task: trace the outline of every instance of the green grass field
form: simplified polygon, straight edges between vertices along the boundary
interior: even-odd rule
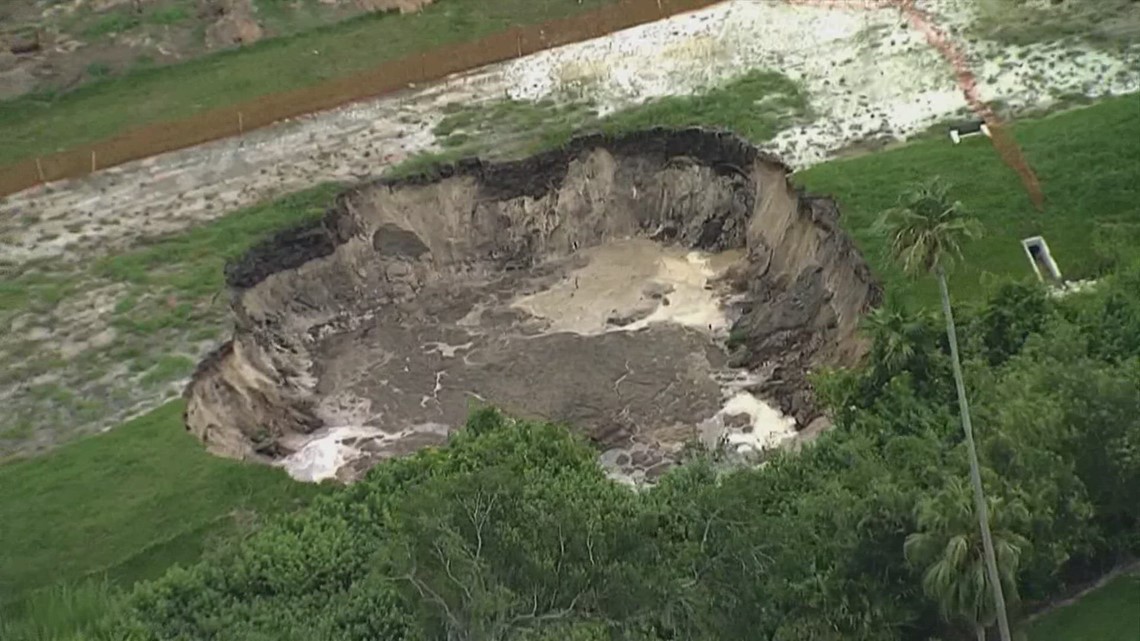
[[[62,95],[29,96],[0,103],[0,165],[51,153],[111,136],[132,127],[185,117],[191,114],[269,94],[300,88],[372,68],[380,63],[450,43],[469,41],[519,25],[535,24],[588,11],[613,0],[496,0],[446,0],[430,5],[417,15],[375,14],[283,38],[267,40],[247,48],[215,54],[174,66],[144,69],[122,76],[102,80]]]
[[[104,434],[83,439],[47,455],[0,465],[0,577],[0,604],[17,600],[32,590],[57,582],[104,574],[113,581],[125,585],[160,574],[173,563],[194,561],[214,534],[222,536],[237,529],[252,516],[293,509],[321,491],[318,486],[293,482],[282,470],[221,459],[206,453],[195,439],[184,431],[181,422],[182,403],[171,403]]]
[[[1140,575],[1132,574],[1119,577],[1073,604],[1051,612],[1034,622],[1030,628],[1030,641],[1140,641]]]
[[[878,213],[894,204],[902,186],[925,177],[939,174],[958,187],[953,193],[984,223],[985,235],[967,247],[965,261],[951,277],[952,292],[959,300],[983,297],[991,280],[986,273],[999,277],[1031,277],[1031,271],[1019,241],[1026,236],[1043,234],[1064,276],[1073,280],[1096,275],[1114,250],[1130,255],[1140,255],[1140,93],[1102,101],[1096,105],[1015,124],[1013,132],[1043,186],[1047,202],[1044,213],[1034,210],[1016,174],[1002,163],[989,140],[973,137],[956,146],[942,138],[919,141],[890,151],[822,164],[796,174],[794,180],[812,192],[833,195],[840,203],[844,223],[893,292],[933,304],[936,294],[933,282],[908,283],[882,255],[884,240],[873,233],[872,224]],[[1118,247],[1104,247],[1100,235],[1119,241]]]
[[[690,96],[668,96],[653,100],[637,107],[616,112],[602,121],[599,127],[605,131],[627,131],[657,126],[681,128],[695,126],[727,128],[756,143],[767,142],[781,131],[810,118],[810,98],[799,85],[780,72],[753,70],[719,87]]]

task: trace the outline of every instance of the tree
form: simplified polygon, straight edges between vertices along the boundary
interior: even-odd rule
[[[960,202],[949,199],[949,185],[935,177],[907,191],[900,197],[899,205],[882,213],[877,226],[889,239],[889,253],[910,276],[934,274],[939,285],[943,313],[945,317],[961,422],[967,447],[975,504],[983,545],[985,561],[993,591],[997,619],[1002,641],[1011,641],[1008,618],[988,521],[988,513],[966,395],[947,281],[947,269],[961,253],[963,243],[979,234],[979,225],[966,211]]]
[[[991,366],[998,367],[1017,354],[1031,335],[1040,333],[1052,317],[1055,305],[1044,287],[1039,284],[1006,283],[992,296],[974,322],[976,333],[980,340],[981,351]]]
[[[607,624],[617,618],[608,614],[624,608],[631,592],[630,569],[622,560],[633,554],[625,525],[633,519],[636,496],[606,478],[600,469],[535,468],[521,474],[497,465],[468,473],[434,478],[411,490],[393,509],[394,527],[381,558],[383,572],[407,588],[409,600],[421,602],[428,637],[460,641],[512,641],[536,638],[573,628],[580,637],[588,627]]]
[[[929,345],[927,330],[930,319],[924,311],[914,312],[890,301],[887,305],[872,310],[865,319],[863,324],[873,343],[871,361],[872,366],[883,371],[888,377],[902,372],[925,373],[926,358],[927,350],[922,349]]]
[[[951,397],[943,383],[950,371],[949,359],[945,355],[946,334],[940,329],[938,315],[923,309],[910,309],[896,301],[888,299],[887,303],[869,313],[863,322],[864,331],[871,337],[873,346],[868,361],[868,376],[864,377],[857,396],[863,400],[855,404],[865,409],[876,396],[876,392],[890,385],[900,382],[913,389],[926,405],[937,406]],[[906,381],[894,381],[903,377]]]
[[[997,616],[993,594],[1003,587],[1014,603],[1018,600],[1016,577],[1022,553],[1028,546],[1026,539],[1016,532],[1029,521],[1028,510],[1018,501],[1004,502],[992,499],[987,506],[991,513],[994,530],[993,539],[1001,582],[995,583],[987,577],[984,548],[974,526],[976,519],[969,495],[971,491],[959,478],[951,477],[946,488],[917,506],[916,517],[919,531],[907,537],[904,547],[905,557],[912,566],[923,568],[922,585],[924,592],[937,603],[946,622],[963,622],[969,625],[980,641],[985,641],[985,628],[992,624]]]

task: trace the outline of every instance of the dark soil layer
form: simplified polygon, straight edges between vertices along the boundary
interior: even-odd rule
[[[237,330],[233,339],[200,365],[187,391],[186,426],[220,456],[277,458],[288,455],[321,427],[352,426],[376,431],[375,437],[350,443],[364,452],[342,477],[349,478],[381,459],[442,440],[462,419],[472,401],[493,403],[518,414],[571,423],[592,438],[625,475],[650,478],[671,462],[687,440],[709,437],[710,421],[729,395],[723,381],[739,373],[750,382],[744,390],[768,401],[803,429],[820,417],[804,375],[818,364],[852,364],[863,352],[855,330],[860,317],[882,297],[866,263],[837,222],[839,211],[830,199],[802,195],[787,180],[788,167],[737,137],[720,131],[655,129],[614,137],[596,135],[576,139],[564,148],[514,162],[492,164],[469,159],[425,174],[362,185],[342,193],[320,223],[283,232],[226,269]],[[637,324],[671,305],[668,283],[635,280],[638,264],[616,270],[607,297],[622,297],[622,287],[640,287],[633,310],[604,297],[596,302],[613,314],[599,328],[558,329],[562,313],[542,315],[524,310],[520,300],[572,284],[602,249],[630,262],[647,245],[669,251],[694,250],[732,262],[703,286],[725,304],[726,327],[669,322]]]

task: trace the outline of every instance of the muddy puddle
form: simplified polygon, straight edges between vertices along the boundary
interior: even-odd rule
[[[513,303],[515,307],[549,322],[548,331],[591,335],[614,331],[636,331],[655,323],[672,323],[720,334],[727,333],[729,322],[723,292],[718,293],[715,283],[723,276],[726,269],[744,257],[743,249],[713,254],[670,247],[642,238],[614,242],[585,250],[580,255],[588,264],[570,272],[558,283],[540,292],[522,297]]]

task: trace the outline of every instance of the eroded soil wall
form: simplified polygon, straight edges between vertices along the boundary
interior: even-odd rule
[[[538,291],[568,277],[565,268],[588,249],[629,238],[649,238],[662,244],[713,253],[739,249],[740,258],[713,284],[735,300],[730,332],[716,339],[728,363],[757,373],[753,391],[804,426],[820,415],[805,381],[806,371],[819,364],[851,364],[864,349],[855,332],[859,318],[880,301],[881,291],[850,238],[838,226],[838,210],[830,199],[802,195],[789,182],[785,165],[731,134],[701,130],[651,130],[615,137],[588,135],[560,149],[515,162],[491,164],[469,160],[423,175],[362,185],[342,193],[321,222],[281,233],[226,269],[236,327],[234,338],[201,364],[186,391],[186,426],[216,454],[238,458],[288,455],[292,439],[353,415],[345,398],[368,398],[371,419],[394,433],[429,420],[391,399],[405,392],[362,361],[404,359],[404,367],[382,371],[415,373],[415,355],[391,346],[392,336],[438,327],[439,344],[457,332],[488,347],[538,336],[533,320],[507,303],[517,294]],[[571,421],[605,446],[636,438],[640,425],[676,426],[698,419],[709,394],[693,391],[693,402],[654,417],[661,391],[641,405],[624,397],[625,427],[608,418],[610,405],[598,400],[593,414],[570,408],[593,405],[593,396],[544,405],[527,399],[551,398],[567,387],[590,385],[567,380],[547,391],[535,380],[535,389],[497,390],[484,384],[479,389],[518,412]],[[461,415],[462,402],[443,403],[441,375],[437,370],[431,399],[425,391],[418,405],[440,404],[437,421],[446,423]],[[485,369],[464,383],[470,395],[494,370]],[[669,349],[694,337],[690,334],[668,335]],[[702,368],[718,359],[706,348]],[[518,379],[522,387],[538,374],[530,372]],[[579,344],[570,353],[580,355],[589,349]],[[643,345],[632,356],[647,358]]]

